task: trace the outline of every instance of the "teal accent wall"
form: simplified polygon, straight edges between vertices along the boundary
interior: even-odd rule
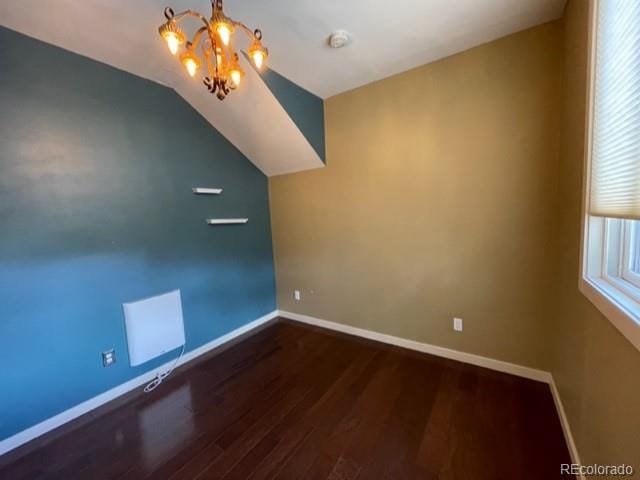
[[[263,66],[263,69],[258,72],[267,86],[294,122],[321,159],[326,163],[325,144],[324,111],[324,104],[323,99],[306,90],[275,71]]]
[[[267,178],[173,90],[0,27],[0,342],[0,440],[5,438],[164,363],[177,355],[176,351],[136,368],[129,367],[121,303],[181,288],[188,351],[276,309]],[[249,217],[249,223],[242,226],[210,227],[203,220],[211,216]],[[218,197],[192,195],[193,186],[222,187],[225,193]],[[102,368],[101,352],[114,347],[118,362],[110,368]]]

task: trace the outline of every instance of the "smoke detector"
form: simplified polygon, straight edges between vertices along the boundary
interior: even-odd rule
[[[337,30],[331,34],[328,40],[330,47],[335,48],[342,48],[350,43],[350,37],[347,31],[341,30]]]

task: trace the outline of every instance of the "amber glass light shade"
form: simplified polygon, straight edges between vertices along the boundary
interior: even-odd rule
[[[191,77],[194,77],[198,69],[200,68],[201,62],[198,56],[197,56],[193,51],[189,50],[180,56],[180,60],[183,65]]]
[[[268,56],[268,51],[261,43],[258,39],[255,39],[248,52],[249,56],[253,62],[257,69],[261,69]]]
[[[159,28],[159,32],[163,39],[165,40],[170,51],[173,55],[177,54],[180,44],[181,45],[185,42],[185,38],[184,34],[181,29],[177,27],[174,23],[170,22],[164,24]]]
[[[226,46],[228,46],[234,29],[232,24],[225,20],[218,20],[214,25],[215,30],[219,36],[222,43]]]

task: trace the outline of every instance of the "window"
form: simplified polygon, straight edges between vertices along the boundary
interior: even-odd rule
[[[580,287],[582,291],[636,347],[640,350],[640,0],[601,0],[595,2],[592,17],[591,68],[585,185],[584,240]]]

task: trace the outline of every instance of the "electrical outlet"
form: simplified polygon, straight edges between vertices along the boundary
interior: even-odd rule
[[[106,351],[102,352],[102,355],[103,367],[108,367],[112,365],[116,362],[115,350],[113,349]]]
[[[460,318],[455,318],[454,316],[453,321],[453,328],[455,331],[462,332],[463,330],[463,320]]]
[[[295,290],[294,293],[294,298],[296,301],[300,301],[301,299],[301,295],[299,290]]]

